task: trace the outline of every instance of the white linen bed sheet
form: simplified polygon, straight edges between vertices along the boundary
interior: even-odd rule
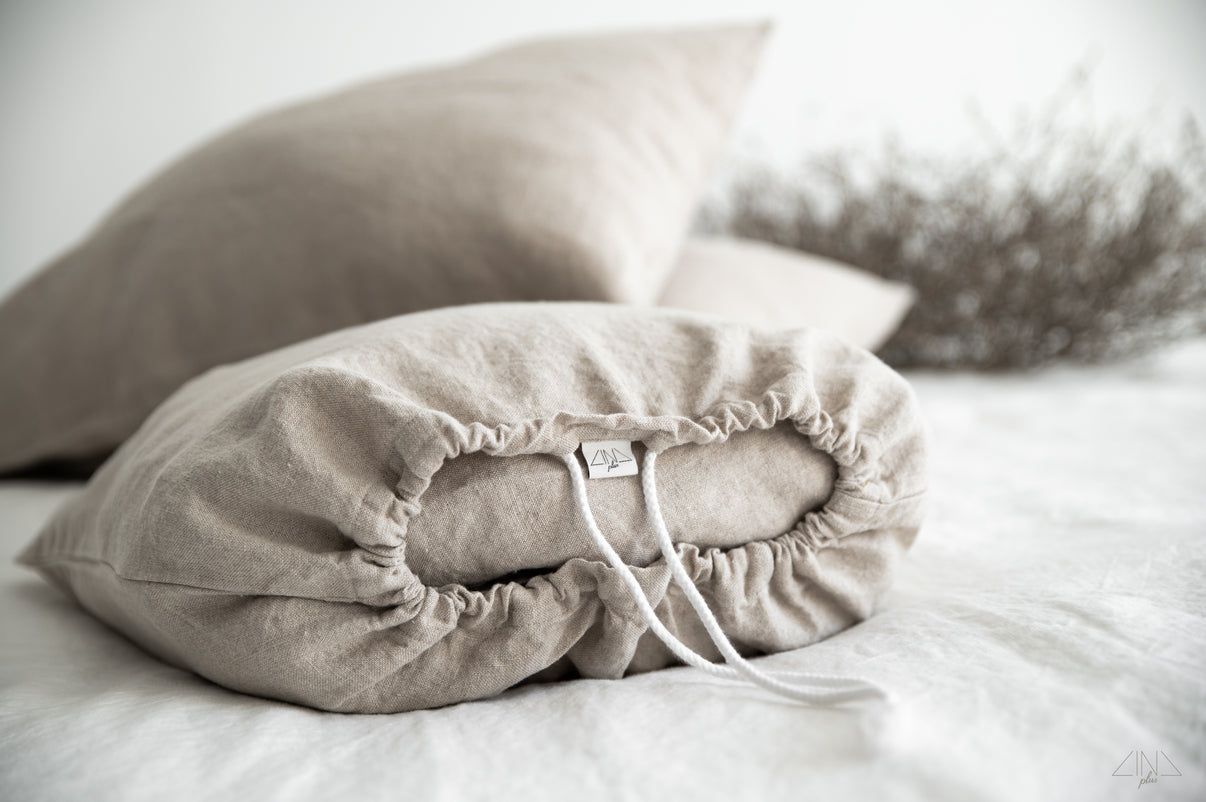
[[[8,800],[329,799],[897,799],[940,800],[1203,799],[1206,793],[1206,344],[1200,340],[1127,365],[1006,376],[910,374],[935,434],[930,516],[894,590],[875,618],[811,648],[759,660],[763,668],[862,674],[893,690],[898,699],[881,747],[865,741],[851,713],[804,708],[685,667],[614,681],[581,681],[516,689],[494,699],[430,711],[382,716],[328,714],[229,692],[152,659],[10,560],[75,485],[0,482],[0,798]],[[1159,762],[1154,784],[1128,774],[1139,757]]]

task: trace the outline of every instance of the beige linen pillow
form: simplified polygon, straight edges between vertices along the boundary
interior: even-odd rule
[[[592,508],[601,528],[670,632],[712,660],[718,655],[660,556],[641,482],[654,483],[649,452],[659,455],[656,492],[677,556],[740,651],[751,654],[801,647],[870,615],[919,526],[925,481],[923,428],[908,384],[868,353],[822,331],[762,330],[691,313],[621,305],[548,303],[467,306],[409,315],[343,331],[208,372],[170,397],[53,519],[20,558],[109,624],[158,656],[236,690],[338,711],[400,711],[486,697],[531,678],[611,677],[668,666],[674,658],[642,618],[622,577],[591,540],[583,511]],[[586,500],[574,501],[582,446],[614,440],[632,444],[606,452],[616,467],[639,462],[639,475],[586,480]]]
[[[183,157],[125,200],[80,244],[27,283],[0,306],[0,472],[40,461],[104,455],[132,433],[149,412],[184,381],[207,368],[351,325],[421,309],[491,300],[564,299],[653,302],[671,268],[691,214],[754,67],[766,27],[749,25],[566,38],[516,46],[455,66],[386,78],[256,118]]]
[[[754,324],[788,328],[805,326],[829,330],[870,351],[879,348],[895,332],[915,300],[915,292],[905,284],[889,281],[840,262],[755,241],[717,237],[697,237],[687,241],[677,265],[659,299],[660,305],[714,314]]]

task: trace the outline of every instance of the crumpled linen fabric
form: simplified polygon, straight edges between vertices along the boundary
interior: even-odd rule
[[[85,492],[57,514],[23,558],[90,611],[155,654],[233,689],[332,710],[388,713],[490,696],[535,675],[611,677],[668,666],[672,656],[648,631],[621,581],[587,541],[564,470],[547,473],[584,441],[627,439],[668,455],[658,477],[679,505],[707,510],[712,518],[675,526],[679,555],[727,633],[747,653],[783,651],[817,641],[870,615],[920,526],[926,479],[924,426],[908,383],[867,352],[820,331],[761,329],[690,313],[602,304],[505,304],[462,307],[410,315],[338,333],[209,372],[169,399],[94,478]],[[717,655],[649,538],[621,529],[616,542],[667,625],[694,650]],[[470,503],[439,508],[439,470],[469,455],[482,455]],[[591,502],[614,517],[630,510],[638,477],[611,478]],[[780,481],[793,480],[775,503],[720,492],[737,481]],[[410,525],[424,521],[424,504],[436,508],[425,538],[408,538]],[[669,461],[678,448],[696,450],[690,458]],[[757,447],[732,447],[759,432]]]
[[[330,714],[228,691],[146,654],[10,559],[81,484],[0,483],[0,797],[28,800],[86,798],[100,802],[183,800],[477,799],[602,800],[664,798],[799,800],[805,798],[914,801],[1201,800],[1206,794],[1206,680],[1206,566],[1201,547],[1206,518],[1203,398],[1206,386],[1206,341],[1117,365],[1011,374],[908,373],[932,430],[930,507],[924,528],[876,616],[817,644],[753,661],[764,669],[861,674],[892,690],[898,701],[890,748],[869,754],[850,713],[791,705],[765,693],[681,667],[621,678],[524,685],[487,700],[383,717]],[[1140,788],[1138,777],[1113,774],[1136,749],[1164,751],[1181,772]]]

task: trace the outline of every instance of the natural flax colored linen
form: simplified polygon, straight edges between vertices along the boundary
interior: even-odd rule
[[[715,314],[763,326],[823,328],[873,352],[884,344],[900,325],[915,300],[915,291],[907,285],[887,280],[847,264],[818,256],[747,239],[719,237],[696,237],[688,240],[658,301],[659,305]]]
[[[0,304],[0,473],[48,460],[82,459],[110,453],[178,385],[207,369],[342,328],[417,310],[485,301],[586,300],[653,303],[662,288],[760,53],[765,25],[732,26],[571,37],[514,46],[462,64],[388,77],[258,117],[188,153],[124,200],[92,233]]]
[[[87,609],[156,655],[239,691],[340,711],[403,711],[490,696],[528,678],[613,677],[667,666],[674,659],[644,624],[627,590],[590,542],[562,459],[586,441],[627,439],[659,452],[658,493],[678,553],[728,635],[744,654],[800,648],[870,615],[920,524],[925,480],[924,429],[909,385],[870,354],[822,331],[761,329],[685,312],[604,304],[535,303],[468,306],[408,315],[336,333],[206,373],[173,395],[53,519],[21,557]],[[588,480],[590,502],[606,536],[634,571],[662,621],[689,646],[713,660],[717,652],[670,576],[645,516],[638,476]]]

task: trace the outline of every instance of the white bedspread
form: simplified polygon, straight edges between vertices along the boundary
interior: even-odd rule
[[[1196,342],[1132,365],[1009,376],[911,374],[934,430],[935,450],[930,516],[892,595],[875,618],[810,649],[761,659],[764,668],[859,673],[893,690],[898,698],[880,748],[864,740],[851,713],[804,708],[682,668],[616,681],[583,681],[521,688],[494,699],[433,711],[385,716],[332,715],[235,694],[160,663],[92,619],[32,574],[11,565],[11,559],[72,486],[0,481],[0,799],[176,800],[181,799],[677,799],[1204,799],[1206,791],[1206,343]]]

